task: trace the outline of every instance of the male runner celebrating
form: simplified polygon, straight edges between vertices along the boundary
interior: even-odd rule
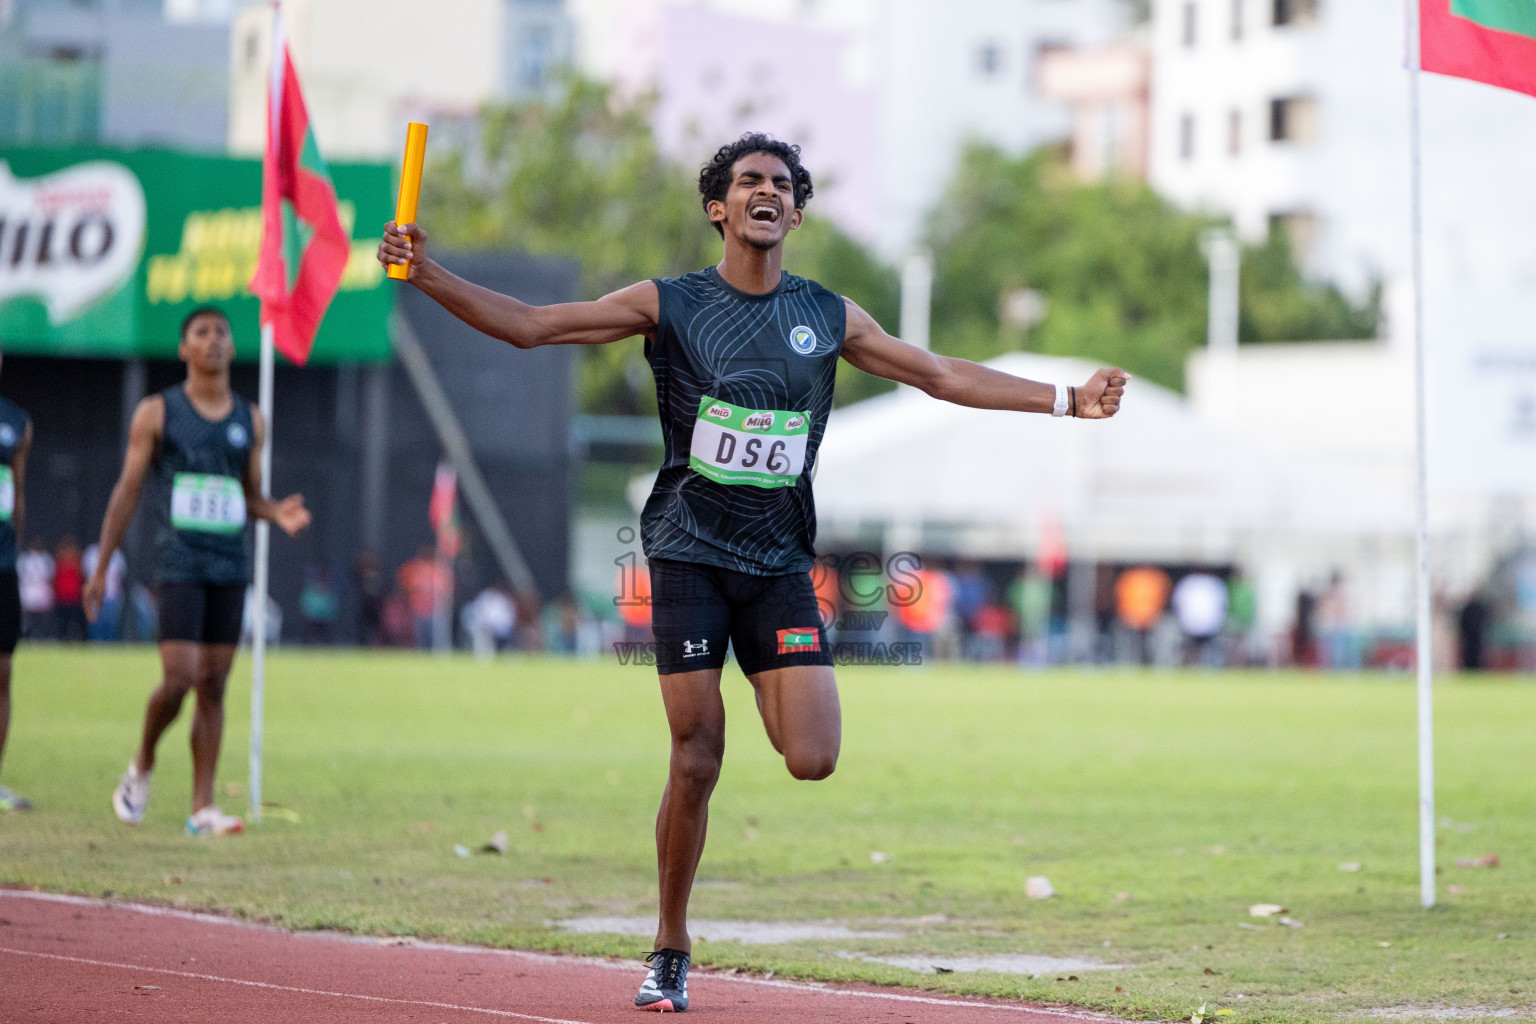
[[[720,149],[699,176],[704,209],[725,244],[720,265],[679,278],[638,283],[592,302],[533,307],[459,279],[429,259],[420,226],[388,224],[378,253],[382,263],[409,264],[409,281],[465,323],[522,349],[553,344],[604,344],[641,334],[656,381],[665,448],[663,465],[642,516],[642,542],[649,562],[660,687],[672,737],[670,770],[656,825],[661,916],[650,970],[634,1001],[637,1008],[686,1010],[690,944],[686,923],[688,899],[705,840],[708,801],[723,759],[724,710],[719,688],[728,640],[753,688],[769,739],[795,779],[822,780],[833,772],[840,747],[840,707],[811,577],[815,525],[810,473],[830,409],[838,356],[869,373],[920,388],[935,397],[965,406],[1101,418],[1115,414],[1128,374],[1104,368],[1076,389],[1024,380],[960,359],[939,356],[892,338],[855,303],[781,270],[784,237],[799,225],[813,186],[794,146],[754,133]]]
[[[21,608],[17,567],[18,539],[23,536],[25,523],[24,487],[26,460],[33,438],[32,423],[27,413],[8,399],[0,398],[0,763],[3,759],[10,719],[12,659],[21,631]],[[32,802],[0,784],[0,811],[30,809]]]
[[[83,592],[87,613],[94,620],[104,598],[107,568],[133,517],[146,474],[152,473],[156,482],[158,629],[163,679],[148,701],[140,747],[112,795],[113,810],[125,824],[143,821],[158,740],[177,716],[187,692],[195,690],[196,702],[191,732],[193,767],[192,812],[185,827],[190,835],[218,835],[243,832],[243,821],[214,806],[213,785],[223,728],[225,687],[240,635],[247,575],[244,529],[248,516],[270,520],[292,536],[309,524],[310,516],[298,494],[277,503],[260,494],[260,455],[265,429],[259,411],[231,390],[229,370],[234,354],[229,322],[222,310],[205,306],[190,312],[181,325],[179,355],[188,367],[185,382],[142,400],[134,413],[122,473],[111,495],[101,532],[96,569]]]

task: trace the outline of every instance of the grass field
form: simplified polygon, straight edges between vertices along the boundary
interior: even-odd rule
[[[1178,1020],[1199,1009],[1219,1021],[1340,1020],[1387,1008],[1450,1006],[1536,1018],[1536,691],[1531,679],[1443,680],[1438,697],[1441,906],[1427,913],[1417,907],[1415,729],[1412,681],[1404,677],[1056,672],[937,667],[841,671],[846,736],[839,771],[822,784],[791,781],[761,732],[747,685],[732,666],[725,678],[730,731],[694,908],[695,918],[838,922],[899,937],[764,946],[698,941],[698,963],[828,979],[849,978],[1080,1005],[1135,1018]],[[297,813],[298,822],[270,818],[243,838],[199,842],[181,834],[190,787],[185,716],[164,741],[148,819],[132,830],[112,818],[108,796],[130,753],[157,664],[151,648],[111,651],[25,647],[16,659],[15,717],[3,781],[37,800],[37,811],[0,817],[0,883],[214,909],[285,925],[629,956],[650,948],[646,940],[552,931],[549,919],[654,913],[653,814],[666,771],[666,731],[652,673],[611,663],[517,659],[489,665],[405,655],[279,653],[269,662],[266,798]],[[926,975],[837,955],[1030,953],[1094,958],[1129,966],[1065,979],[978,973]],[[236,666],[219,792],[227,811],[244,807],[249,661]],[[509,855],[456,856],[453,845],[480,846],[499,828],[510,833]],[[1248,916],[1249,904],[1282,903],[1300,929]],[[1060,895],[1044,901],[1024,897],[1025,876],[1047,875]],[[1494,852],[1502,859],[1495,869],[1456,868],[1453,860]]]

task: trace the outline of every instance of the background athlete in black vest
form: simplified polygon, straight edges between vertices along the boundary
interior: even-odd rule
[[[113,810],[124,823],[137,824],[144,817],[157,742],[177,716],[187,692],[195,691],[196,701],[191,733],[193,784],[188,833],[208,835],[243,831],[243,822],[214,806],[213,787],[223,728],[225,687],[240,635],[248,568],[244,534],[249,518],[267,519],[292,536],[309,524],[310,516],[298,494],[275,503],[260,493],[260,460],[265,428],[258,410],[231,390],[229,370],[235,352],[227,316],[216,307],[195,309],[182,322],[178,354],[187,366],[186,382],[140,401],[133,418],[122,473],[112,493],[102,527],[97,568],[84,590],[85,611],[94,620],[105,592],[105,571],[132,521],[146,475],[153,475],[156,524],[159,647],[164,679],[149,699],[139,748],[113,795]]]
[[[468,325],[522,349],[551,344],[606,344],[641,334],[656,378],[666,455],[642,518],[642,540],[650,564],[658,672],[672,739],[670,770],[656,826],[661,906],[656,948],[635,1005],[656,1009],[685,1010],[690,943],[686,921],[688,898],[705,839],[708,802],[723,760],[724,710],[719,689],[727,639],[754,688],[767,734],[795,779],[820,780],[833,772],[840,748],[840,709],[832,666],[809,577],[815,526],[809,476],[830,408],[836,360],[962,406],[1103,419],[1116,413],[1128,375],[1118,368],[1102,369],[1075,390],[1022,379],[968,361],[934,354],[891,337],[856,304],[781,270],[784,239],[799,224],[813,185],[796,148],[758,134],[723,147],[699,175],[703,206],[725,243],[720,265],[682,278],[638,283],[592,302],[535,307],[461,280],[427,258],[425,234],[418,225],[387,224],[378,255],[383,264],[409,264],[409,281]]]
[[[3,761],[11,710],[10,690],[13,654],[21,632],[21,611],[17,570],[17,556],[25,525],[24,489],[26,460],[33,438],[32,423],[27,413],[13,402],[0,397],[0,761]],[[0,784],[0,812],[30,809],[31,801]]]

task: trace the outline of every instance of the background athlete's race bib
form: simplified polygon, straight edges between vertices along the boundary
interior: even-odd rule
[[[185,473],[176,473],[173,479],[171,502],[172,525],[177,529],[226,534],[238,533],[243,527],[247,516],[243,487],[234,477]]]
[[[15,499],[14,479],[11,467],[7,466],[0,466],[0,522],[10,522],[13,518]]]
[[[810,412],[746,409],[706,396],[701,399],[690,448],[690,466],[696,472],[717,483],[731,485],[743,484],[766,488],[794,486],[803,470],[811,423]]]

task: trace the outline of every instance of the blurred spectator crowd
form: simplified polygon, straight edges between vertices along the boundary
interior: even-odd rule
[[[1348,582],[1339,571],[1296,593],[1286,628],[1261,630],[1254,585],[1232,566],[1100,565],[1069,568],[1064,561],[1029,563],[931,559],[905,553],[884,561],[872,553],[826,557],[811,573],[833,652],[868,651],[880,645],[913,644],[923,660],[988,662],[1040,667],[1065,664],[1144,665],[1167,667],[1297,667],[1342,670],[1412,667],[1415,641],[1411,624],[1396,629],[1366,628],[1352,609]],[[362,551],[342,578],[323,564],[308,568],[293,620],[269,597],[269,635],[314,646],[356,642],[364,647],[457,648],[486,657],[513,650],[602,655],[616,643],[649,641],[649,587],[643,564],[619,571],[613,592],[567,593],[542,603],[516,593],[501,579],[467,593],[455,580],[455,564],[427,545],[388,573],[372,552]],[[35,536],[17,559],[24,636],[30,640],[150,642],[155,638],[155,599],[152,589],[130,578],[121,552],[113,555],[101,616],[88,623],[82,609],[82,585],[95,569],[98,550],[66,535],[51,549]],[[1536,669],[1536,551],[1507,558],[1484,585],[1456,600],[1436,597],[1436,649],[1445,667],[1515,671]],[[246,637],[251,633],[254,601],[247,599]]]
[[[82,605],[84,582],[95,572],[99,556],[98,545],[93,543],[82,551],[75,536],[65,535],[51,551],[42,537],[33,537],[27,547],[18,554],[16,567],[22,611],[22,634],[26,639],[73,641],[154,640],[154,598],[148,587],[128,581],[126,561],[121,551],[114,552],[106,573],[106,589],[101,611],[95,622],[88,622]]]

